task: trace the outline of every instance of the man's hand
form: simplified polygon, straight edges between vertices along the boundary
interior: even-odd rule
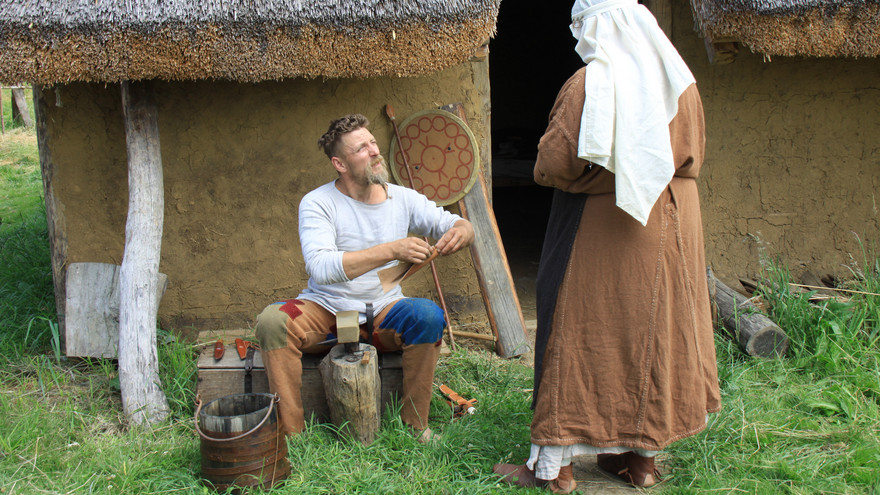
[[[415,237],[408,237],[377,245],[363,250],[343,253],[343,268],[347,277],[351,280],[371,270],[394,260],[411,263],[420,263],[426,260],[432,251],[431,246],[423,239]]]
[[[474,232],[472,224],[467,220],[462,219],[456,222],[443,236],[436,244],[435,248],[443,255],[451,254],[456,252],[462,248],[470,245],[474,239]]]
[[[427,241],[418,237],[407,237],[359,251],[343,253],[343,269],[350,280],[359,276],[392,260],[411,263],[421,263],[429,257],[433,249]],[[443,255],[453,253],[471,244],[474,239],[474,231],[470,222],[462,219],[456,222],[443,236],[434,247]]]
[[[415,237],[407,237],[390,243],[392,248],[393,258],[401,262],[420,263],[426,260],[434,249],[424,239]]]

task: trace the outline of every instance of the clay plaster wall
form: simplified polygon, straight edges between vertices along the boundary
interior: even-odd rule
[[[384,112],[384,104],[393,103],[400,121],[414,112],[454,102],[464,102],[474,134],[483,141],[489,133],[481,115],[483,103],[474,74],[484,62],[467,63],[424,78],[388,78],[364,80],[292,80],[247,85],[218,81],[156,83],[165,190],[165,216],[160,271],[168,275],[169,285],[159,309],[161,324],[167,328],[231,328],[252,325],[256,314],[269,302],[295,297],[307,281],[297,233],[297,204],[306,192],[335,178],[337,174],[315,143],[333,118],[352,112],[365,113],[386,156],[394,131]],[[67,241],[67,262],[122,263],[127,205],[127,163],[120,93],[118,85],[71,84],[45,89],[49,140],[57,203]],[[469,251],[465,250],[437,261],[444,297],[454,319],[486,318]],[[433,297],[434,291],[430,270],[424,270],[403,286],[407,296]]]
[[[873,59],[774,58],[767,60],[743,46],[732,65],[710,65],[702,39],[693,31],[693,17],[686,2],[675,0],[674,42],[693,72],[703,97],[707,134],[707,155],[700,182],[708,261],[722,280],[735,282],[737,276],[755,277],[760,273],[762,256],[780,257],[796,276],[805,270],[817,274],[851,275],[846,267],[863,259],[859,238],[868,245],[877,241],[880,221],[875,193],[880,183],[880,61]]]

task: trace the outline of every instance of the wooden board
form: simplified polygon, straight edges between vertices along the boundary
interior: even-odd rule
[[[486,181],[479,175],[476,184],[459,203],[462,215],[472,223],[475,233],[475,240],[470,248],[481,290],[492,330],[496,337],[496,352],[501,356],[507,358],[518,356],[530,351],[530,347],[521,308],[493,210],[489,202]]]
[[[481,173],[477,173],[474,185],[458,203],[462,216],[472,223],[475,233],[475,240],[470,249],[490,325],[496,340],[496,352],[501,356],[507,358],[515,357],[530,351],[530,347],[521,308],[494,213],[490,201],[486,181]],[[440,110],[457,116],[466,126],[467,118],[461,102],[442,106]],[[488,161],[484,168],[489,170]]]
[[[77,357],[116,358],[119,338],[119,266],[114,264],[100,263],[70,263],[66,275],[66,299],[65,303],[66,325],[66,356]],[[157,307],[167,286],[167,275],[160,273],[156,297]]]
[[[213,346],[206,346],[202,349],[198,362],[198,394],[203,403],[228,395],[244,393],[244,361],[239,358],[234,344],[228,344],[220,362],[213,359]],[[318,366],[323,356],[307,354],[302,357],[302,399],[306,418],[314,417],[320,421],[330,421],[330,414]],[[379,354],[379,371],[382,388],[382,401],[383,409],[396,397],[402,396],[403,383],[401,354],[396,353]],[[268,381],[260,351],[255,349],[254,358],[254,367],[252,373],[252,393],[269,393]]]

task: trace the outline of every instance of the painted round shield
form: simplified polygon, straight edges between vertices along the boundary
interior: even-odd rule
[[[479,169],[479,153],[473,133],[460,118],[449,112],[441,110],[427,110],[412,115],[399,126],[400,142],[399,147],[396,138],[392,139],[389,167],[396,182],[406,187],[410,186],[404,154],[412,172],[413,188],[420,192],[442,207],[456,202],[462,198],[475,183]]]

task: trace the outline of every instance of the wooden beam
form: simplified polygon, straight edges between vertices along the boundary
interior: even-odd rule
[[[49,122],[47,115],[47,110],[50,103],[42,87],[35,85],[33,86],[37,141],[46,210],[47,222],[57,319],[63,347],[67,340],[65,313],[66,289],[66,270],[68,250],[68,243],[66,235],[66,222],[55,185],[55,165],[50,147]]]
[[[473,71],[473,80],[476,92],[479,96],[477,112],[477,124],[483,130],[478,140],[481,166],[480,172],[486,182],[489,201],[492,201],[492,159],[491,122],[491,94],[489,64],[489,48],[488,43],[482,46],[485,51],[485,57],[473,60],[471,64]],[[464,117],[462,112],[461,119],[467,123],[468,119]]]
[[[530,347],[520,306],[493,210],[489,202],[485,180],[480,176],[472,189],[459,203],[462,215],[473,223],[476,238],[470,248],[491,327],[496,338],[496,352],[502,357],[509,358],[521,355],[529,351]]]
[[[710,64],[723,65],[728,64],[733,62],[739,53],[739,43],[731,39],[713,40],[706,36],[704,42]]]
[[[151,83],[147,81],[133,82],[124,81],[121,85],[128,159],[129,187],[129,200],[124,253],[119,276],[120,313],[119,318],[119,373],[124,413],[133,424],[152,424],[166,419],[169,409],[159,378],[156,339],[156,322],[158,307],[155,295],[159,284],[159,266],[164,214],[164,189],[158,125],[158,111]]]

